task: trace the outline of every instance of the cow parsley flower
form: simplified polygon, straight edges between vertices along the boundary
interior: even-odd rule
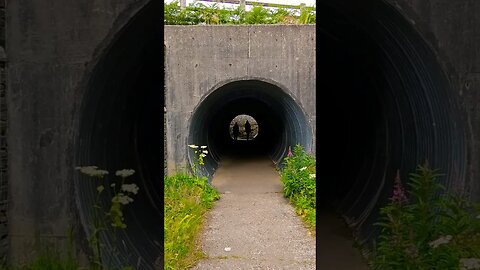
[[[76,167],[77,170],[80,170],[81,173],[89,176],[93,177],[104,178],[102,177],[108,174],[108,171],[104,170],[99,170],[97,166],[84,166],[82,167]]]
[[[135,172],[135,170],[131,169],[122,169],[124,170],[120,170],[116,171],[115,175],[120,177],[125,178],[130,176],[134,174]]]
[[[206,146],[201,146],[202,149],[206,149],[208,147]]]
[[[117,196],[112,199],[113,200],[115,200],[116,197],[116,199],[120,204],[125,205],[130,204],[128,203],[133,202],[133,199],[130,197],[122,193],[119,193]]]
[[[190,148],[196,149],[199,147],[196,145],[192,144],[187,146],[191,147]]]
[[[135,184],[131,183],[133,184],[123,184],[121,188],[123,190],[121,191],[129,192],[134,194],[138,194],[137,193],[139,189],[139,187]]]

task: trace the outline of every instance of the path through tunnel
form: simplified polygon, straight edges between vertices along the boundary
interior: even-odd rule
[[[190,121],[189,135],[188,140],[189,144],[202,145],[207,145],[209,152],[203,168],[203,173],[211,177],[218,166],[219,161],[226,156],[240,158],[248,158],[258,156],[267,156],[276,163],[280,162],[287,153],[288,146],[301,145],[312,152],[312,131],[304,111],[296,100],[284,88],[267,81],[258,79],[240,79],[224,84],[216,89],[200,102]],[[231,137],[229,127],[233,118],[244,113],[254,118],[258,124],[259,132],[254,140],[244,141],[234,141]],[[194,149],[189,150],[189,160],[193,163]]]
[[[461,124],[462,116],[458,109],[456,96],[449,87],[449,82],[435,53],[423,38],[397,9],[383,1],[326,1],[320,1],[317,10],[317,34],[318,74],[317,89],[317,124],[318,204],[334,208],[353,228],[358,240],[370,242],[379,234],[373,223],[377,221],[379,208],[384,205],[392,194],[393,180],[398,169],[404,183],[416,166],[427,160],[432,167],[440,169],[445,175],[441,180],[449,189],[461,185],[465,165],[464,128]]]

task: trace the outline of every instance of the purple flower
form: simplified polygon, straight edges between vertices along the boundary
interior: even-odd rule
[[[288,157],[292,157],[293,155],[292,151],[291,150],[291,146],[289,146],[288,149],[288,154],[287,155]]]
[[[392,199],[393,203],[399,204],[400,205],[408,202],[408,200],[405,194],[401,181],[399,173],[399,170],[397,170],[396,176],[394,180],[394,186]]]

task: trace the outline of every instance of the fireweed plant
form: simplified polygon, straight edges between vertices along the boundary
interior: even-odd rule
[[[137,185],[133,183],[127,183],[127,178],[136,172],[131,169],[125,169],[116,171],[117,181],[110,182],[110,184],[103,180],[109,173],[108,171],[99,169],[97,166],[86,166],[75,168],[83,174],[88,176],[99,182],[97,183],[95,201],[93,205],[93,222],[91,230],[91,235],[88,240],[93,253],[91,260],[92,265],[91,269],[98,270],[109,269],[102,260],[102,253],[104,246],[100,240],[100,233],[104,232],[111,233],[111,237],[115,242],[117,230],[125,229],[127,226],[124,219],[123,210],[125,206],[133,202],[133,195],[137,194],[139,189]],[[101,195],[105,193],[105,189],[110,189],[110,193],[112,197],[109,203],[105,205]],[[126,267],[122,269],[130,269],[132,268]]]
[[[415,172],[410,174],[410,178],[408,183],[409,191],[407,196],[400,180],[399,171],[395,177],[393,195],[389,203],[380,210],[381,216],[380,222],[376,223],[382,230],[370,261],[372,269],[424,270],[437,269],[480,269],[480,208],[473,205],[466,198],[444,192],[445,188],[437,182],[440,175],[437,170],[430,169],[428,163],[418,166]]]
[[[204,256],[198,244],[198,239],[206,212],[213,206],[213,202],[219,199],[219,193],[208,183],[207,178],[199,175],[199,168],[204,165],[204,159],[208,153],[207,146],[198,146],[193,144],[188,146],[193,149],[195,154],[194,161],[192,167],[193,177],[186,174],[179,174],[164,178],[164,269],[168,270],[179,269],[187,269],[195,265],[196,261]]]
[[[307,153],[300,145],[296,145],[292,153],[290,146],[287,155],[284,160],[284,167],[281,172],[281,177],[284,187],[284,196],[292,202],[296,209],[296,213],[299,215],[314,229],[316,225],[316,161],[314,156]]]

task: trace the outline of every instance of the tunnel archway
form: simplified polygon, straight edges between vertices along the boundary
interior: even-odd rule
[[[223,83],[213,89],[202,99],[196,108],[190,120],[188,140],[188,144],[207,145],[209,153],[205,160],[205,164],[202,168],[202,173],[210,178],[218,166],[218,162],[226,155],[266,155],[279,165],[287,153],[288,147],[300,144],[308,151],[312,152],[312,129],[301,106],[287,89],[271,81],[260,78],[242,78]],[[235,142],[231,140],[228,128],[232,119],[239,114],[250,115],[256,120],[261,130],[255,140],[247,142]],[[195,155],[193,149],[189,149],[188,154],[190,165],[194,162]]]
[[[386,204],[392,194],[393,180],[398,168],[404,183],[408,178],[408,174],[414,171],[416,166],[427,160],[432,167],[439,168],[445,174],[441,181],[447,188],[455,189],[463,185],[466,155],[465,148],[465,128],[462,123],[464,118],[457,104],[457,94],[453,92],[438,56],[407,18],[394,7],[384,1],[372,1],[362,2],[346,0],[340,1],[324,0],[317,7],[317,39],[319,60],[317,67],[319,76],[317,83],[318,140],[317,161],[320,167],[317,173],[319,188],[319,200],[337,210],[353,228],[359,241],[370,244],[378,234],[378,228],[372,225],[377,221],[379,208]]]
[[[163,261],[163,179],[162,166],[163,160],[162,145],[163,131],[162,124],[164,111],[163,107],[162,52],[163,47],[162,30],[159,13],[162,9],[160,1],[149,1],[110,39],[109,43],[91,72],[85,75],[86,84],[85,91],[79,112],[79,125],[75,148],[76,156],[76,164],[80,166],[95,165],[110,172],[109,179],[114,178],[115,170],[124,169],[135,169],[135,173],[131,178],[140,188],[132,203],[125,207],[124,214],[127,229],[117,231],[116,241],[106,232],[100,235],[104,248],[103,259],[108,268],[115,269],[128,264],[136,269],[154,269],[154,265]],[[83,229],[88,237],[91,233],[93,221],[92,210],[95,200],[97,182],[75,173],[75,182],[76,200]],[[111,201],[111,194],[106,192],[105,203]],[[109,191],[109,183],[104,181],[105,192]]]

